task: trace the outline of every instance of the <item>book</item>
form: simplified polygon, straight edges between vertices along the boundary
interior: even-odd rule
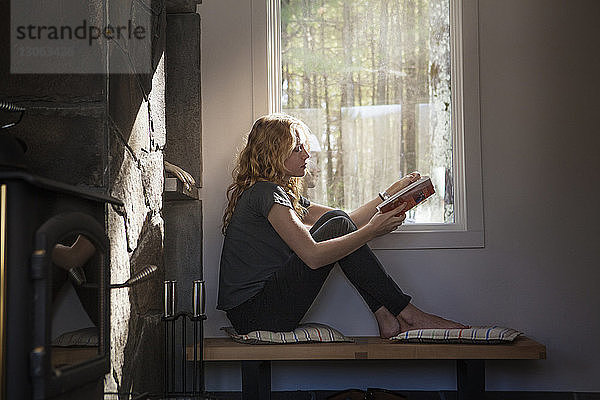
[[[422,177],[388,198],[376,207],[378,211],[383,213],[388,212],[394,209],[404,202],[407,203],[406,208],[401,212],[405,212],[409,210],[422,202],[435,193],[435,190],[429,176],[422,176]]]

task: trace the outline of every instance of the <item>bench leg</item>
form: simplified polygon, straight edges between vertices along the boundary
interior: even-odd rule
[[[270,361],[242,361],[242,400],[270,400],[271,396],[271,365]]]
[[[457,384],[458,400],[478,400],[485,399],[485,360],[457,360]]]

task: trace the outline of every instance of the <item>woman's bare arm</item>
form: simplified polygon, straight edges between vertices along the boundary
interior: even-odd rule
[[[375,214],[377,211],[376,207],[382,202],[381,198],[376,197],[348,214],[358,228],[365,226]],[[329,211],[333,210],[333,208],[312,202],[308,209],[308,214],[303,218],[302,222],[309,227],[313,225],[324,214]],[[399,180],[386,189],[386,192],[390,195],[392,195],[420,178],[420,174],[415,171]]]
[[[355,231],[340,237],[320,242],[315,241],[306,227],[291,208],[275,203],[268,214],[268,220],[279,235],[294,252],[313,270],[337,261],[356,250],[374,238],[390,232],[397,228],[404,221],[405,215],[401,212],[407,204],[403,204],[394,210],[384,214],[378,213],[371,218],[369,222],[359,229]]]
[[[376,207],[383,201],[378,197],[352,211],[348,214],[357,227],[360,228],[364,226],[373,216],[377,211]]]

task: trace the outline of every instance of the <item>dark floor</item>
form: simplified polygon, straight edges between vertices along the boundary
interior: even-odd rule
[[[560,392],[487,392],[484,400],[600,400],[600,393],[582,393]],[[336,393],[335,391],[301,391],[293,392],[273,392],[270,400],[325,400]],[[395,393],[405,396],[409,400],[456,400],[457,397],[456,392],[448,391],[433,392],[429,391],[400,391]],[[210,400],[241,400],[241,392],[215,392],[210,394]]]

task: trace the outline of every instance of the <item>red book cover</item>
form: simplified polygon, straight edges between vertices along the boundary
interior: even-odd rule
[[[429,177],[428,176],[424,176],[414,182],[395,194],[391,196],[380,204],[377,208],[380,212],[384,213],[392,210],[404,202],[407,203],[406,208],[402,211],[405,212],[416,206],[435,193],[435,190]]]

